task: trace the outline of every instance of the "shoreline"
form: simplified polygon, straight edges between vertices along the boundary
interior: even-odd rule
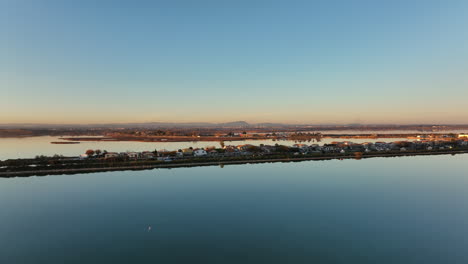
[[[468,150],[456,150],[454,151],[417,152],[390,153],[372,154],[366,154],[359,157],[351,155],[344,156],[342,155],[324,156],[310,157],[292,157],[286,158],[256,159],[232,160],[225,160],[201,162],[161,163],[150,165],[117,166],[113,167],[83,168],[52,169],[48,170],[12,171],[10,172],[0,172],[0,178],[24,177],[35,176],[60,175],[103,172],[114,171],[143,170],[162,169],[198,167],[213,166],[253,164],[287,162],[318,161],[324,160],[365,159],[369,158],[390,157],[425,156],[467,154]]]
[[[200,137],[178,136],[114,136],[92,137],[82,136],[60,138],[65,141],[86,142],[97,142],[101,141],[108,142],[147,142],[151,143],[170,142],[230,142],[252,140],[267,140],[280,141],[284,140],[305,141],[321,139],[391,139],[398,138],[415,139],[422,133],[365,133],[361,134],[357,133],[347,133],[331,134],[328,133],[317,135],[289,136],[241,136],[227,137],[205,136]],[[445,133],[431,133],[431,134],[440,136],[445,135]]]

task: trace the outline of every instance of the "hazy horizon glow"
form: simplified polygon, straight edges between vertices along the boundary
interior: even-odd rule
[[[468,2],[461,0],[437,1],[433,0],[393,1],[338,0],[326,1],[218,1],[212,0],[190,1],[100,1],[8,0],[0,4],[0,123],[54,123],[193,122],[226,122],[240,120],[251,122],[314,123],[399,123],[468,124],[468,15]]]

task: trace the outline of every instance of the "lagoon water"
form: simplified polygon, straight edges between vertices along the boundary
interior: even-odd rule
[[[0,263],[216,263],[468,263],[468,154],[423,157],[381,158],[358,160],[313,161],[293,163],[280,163],[149,170],[0,179]]]

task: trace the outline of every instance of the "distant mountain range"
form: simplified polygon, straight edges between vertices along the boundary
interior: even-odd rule
[[[236,121],[232,122],[220,123],[196,122],[185,122],[181,123],[171,122],[156,122],[134,123],[119,123],[97,124],[36,124],[32,123],[16,124],[0,124],[0,128],[4,128],[13,129],[20,128],[24,129],[41,128],[49,129],[54,128],[62,128],[60,129],[69,128],[152,128],[150,129],[159,128],[214,128],[218,127],[225,128],[229,128],[250,127],[255,126],[248,123],[244,121]]]
[[[0,124],[0,129],[90,129],[94,128],[99,129],[138,128],[142,129],[175,128],[293,128],[298,127],[323,128],[331,128],[342,129],[346,128],[365,129],[379,128],[396,129],[416,129],[421,128],[428,129],[432,127],[437,128],[445,127],[449,128],[461,127],[466,128],[468,125],[443,125],[421,124],[408,125],[376,124],[369,125],[361,124],[294,124],[272,123],[257,123],[251,124],[245,121],[235,121],[233,122],[218,123],[200,122],[184,122],[180,123],[174,122],[154,122],[132,123],[118,123],[96,124],[35,124],[31,123],[17,124]]]

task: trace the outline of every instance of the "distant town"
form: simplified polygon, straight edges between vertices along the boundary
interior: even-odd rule
[[[248,156],[264,156],[272,154],[285,153],[290,153],[296,155],[340,153],[338,154],[382,152],[398,151],[402,152],[407,151],[418,151],[425,150],[429,151],[436,150],[447,150],[468,147],[468,134],[459,134],[457,135],[447,135],[435,138],[429,135],[417,136],[417,140],[413,141],[379,142],[354,143],[350,141],[334,142],[322,145],[318,144],[295,144],[292,146],[286,146],[277,144],[273,145],[269,145],[261,144],[258,146],[250,144],[232,145],[226,145],[222,144],[221,148],[210,147],[204,148],[187,148],[175,150],[160,150],[137,152],[112,152],[97,150],[89,150],[85,153],[80,155],[79,159],[116,159],[123,160],[154,159],[168,161],[175,159],[189,157],[225,157]]]

